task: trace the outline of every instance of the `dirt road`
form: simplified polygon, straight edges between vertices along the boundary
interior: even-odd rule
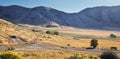
[[[19,45],[15,45],[11,47],[16,47],[14,48],[16,49],[11,51],[20,52],[32,52],[36,51],[34,52],[39,51],[37,52],[42,51],[58,52],[65,52],[78,53],[84,53],[88,54],[89,53],[100,54],[105,51],[107,51],[107,50],[93,49],[88,49],[76,47],[66,46],[62,46],[50,43],[42,42],[36,42],[27,44]],[[0,46],[0,51],[6,51],[7,49],[8,48],[12,46]],[[120,51],[113,51],[115,52],[120,55]]]
[[[22,52],[26,51],[30,52],[29,51],[31,52],[32,51],[46,51],[59,52],[65,52],[78,53],[92,53],[99,54],[105,51],[108,51],[106,50],[92,49],[88,49],[76,47],[64,46],[62,46],[54,44],[42,42],[34,42],[36,43],[27,44],[19,47],[15,47],[17,48],[13,51],[24,51]],[[120,51],[113,51],[116,52],[118,54],[120,54]]]

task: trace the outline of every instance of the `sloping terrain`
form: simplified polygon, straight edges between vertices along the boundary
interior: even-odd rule
[[[120,23],[119,24],[120,20],[120,15],[119,17],[120,11],[120,6],[105,7],[105,6],[90,8],[85,9],[78,13],[66,13],[49,7],[39,6],[40,7],[28,8],[25,7],[14,5],[10,6],[0,6],[0,18],[4,19],[13,23],[19,24],[23,24],[36,25],[47,27],[54,27],[67,26],[81,28],[85,28],[89,29],[87,28],[94,29],[105,29],[116,30],[120,30],[120,25],[119,27]]]
[[[23,28],[17,25],[11,23],[4,20],[0,19],[0,42],[4,44],[14,43],[12,42],[16,43],[17,41],[20,42],[28,42],[35,39],[35,38],[39,38],[36,36],[39,36],[35,34],[35,33],[28,29]]]

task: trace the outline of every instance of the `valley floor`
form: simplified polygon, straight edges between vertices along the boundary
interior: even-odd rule
[[[38,40],[40,39],[40,41],[35,41],[37,40],[34,40],[29,43],[22,43],[24,42],[14,45],[1,45],[0,47],[0,51],[3,52],[8,51],[8,48],[12,47],[16,49],[15,50],[11,50],[11,51],[18,52],[29,52],[27,53],[36,52],[49,52],[64,53],[74,53],[72,54],[76,53],[81,54],[79,53],[86,54],[94,54],[98,55],[105,51],[110,50],[111,47],[117,47],[118,50],[111,50],[117,53],[119,56],[120,54],[120,37],[119,39],[120,35],[120,31],[111,31],[97,30],[77,29],[71,28],[73,29],[69,28],[66,29],[62,28],[63,29],[59,28],[39,28],[41,34],[41,32],[46,35],[41,35],[43,34],[39,35],[42,37],[38,38]],[[97,39],[99,44],[97,48],[95,49],[85,49],[89,47],[90,47],[90,42],[93,38]],[[58,35],[45,34],[45,32],[48,30],[56,30],[60,32],[60,34]],[[111,34],[113,34],[117,35],[117,39],[110,39],[109,36]],[[68,45],[69,43],[69,47]],[[57,59],[56,57],[55,59]]]
[[[6,48],[13,47],[16,49],[11,51],[18,52],[38,52],[42,51],[47,52],[64,52],[77,53],[91,54],[100,54],[105,51],[109,50],[109,48],[105,49],[100,48],[92,49],[86,49],[87,47],[88,46],[84,47],[79,47],[75,46],[77,47],[73,46],[68,46],[55,44],[48,42],[32,42],[34,43],[29,43],[16,45],[8,46],[0,46],[0,50],[2,51],[6,51],[8,49]],[[120,55],[120,51],[118,50],[116,51],[112,50],[115,52]]]

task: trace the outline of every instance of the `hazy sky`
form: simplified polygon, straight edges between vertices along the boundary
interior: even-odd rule
[[[89,7],[104,6],[113,6],[120,5],[120,0],[0,0],[0,5],[4,6],[13,5],[19,5],[27,7],[30,7],[43,6],[51,7],[59,10],[71,13],[74,12],[78,12],[84,9]]]

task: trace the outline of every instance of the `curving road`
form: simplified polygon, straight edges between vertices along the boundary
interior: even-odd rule
[[[14,45],[15,49],[16,50],[12,50],[18,52],[23,51],[24,52],[28,51],[26,52],[37,51],[46,51],[59,52],[65,52],[78,53],[92,53],[99,54],[105,51],[106,51],[108,50],[103,50],[93,49],[89,49],[74,47],[62,46],[54,44],[42,42],[32,42],[34,43],[30,43],[21,45]],[[6,47],[11,47],[9,46],[0,46],[0,51],[6,50],[5,49]],[[120,54],[120,51],[113,51],[116,52],[118,54]],[[4,49],[3,49],[3,48],[4,48]]]

